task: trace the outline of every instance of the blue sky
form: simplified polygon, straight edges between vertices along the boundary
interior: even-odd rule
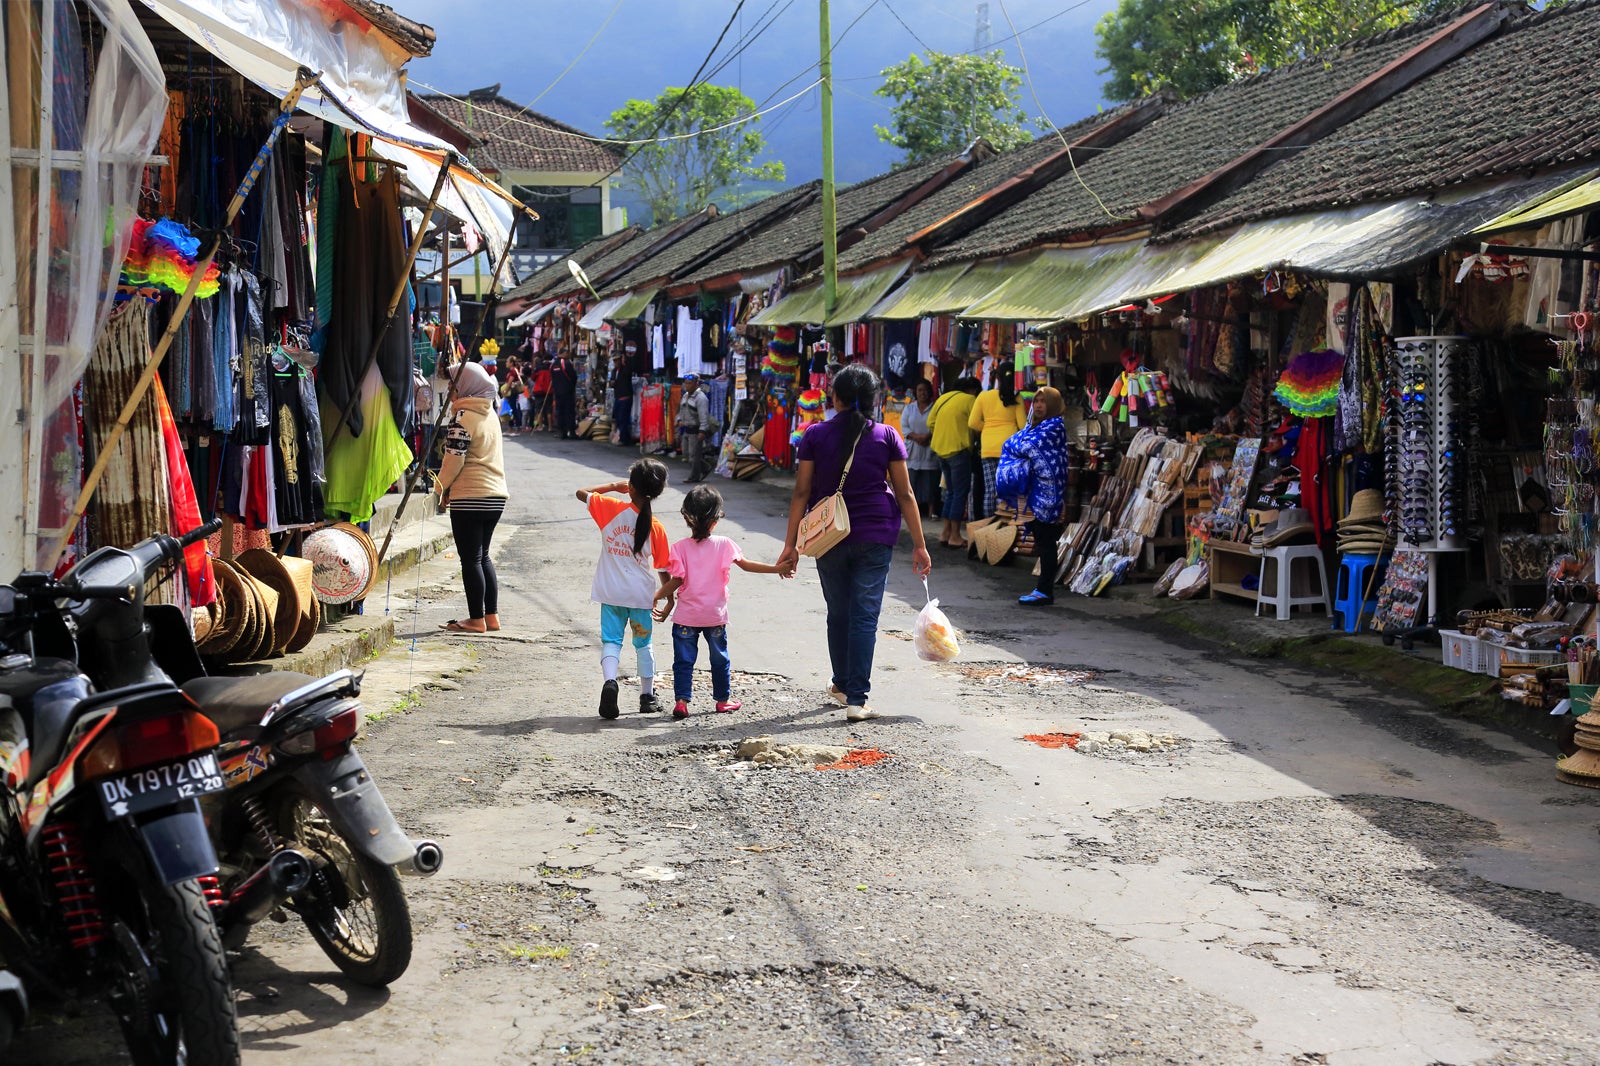
[[[526,104],[545,90],[611,16],[595,44],[535,106],[536,110],[602,136],[606,117],[629,98],[650,98],[669,85],[682,85],[692,75],[735,6],[734,0],[590,0],[585,4],[491,0],[393,0],[401,13],[435,27],[439,40],[432,56],[410,64],[412,79],[454,94],[500,81],[504,96]],[[897,154],[875,136],[873,123],[888,124],[887,102],[873,95],[880,69],[923,49],[894,15],[898,14],[930,48],[963,51],[973,47],[976,4],[956,0],[834,0],[831,17],[835,41],[858,15],[862,18],[835,47],[835,143],[839,181],[858,181],[889,168]],[[991,38],[1014,64],[1022,65],[1006,21],[1006,12],[1020,31],[1034,85],[1051,120],[1063,124],[1092,112],[1102,104],[1093,25],[1117,0],[1005,0],[990,0]],[[801,0],[786,7],[769,29],[713,81],[739,86],[757,102],[781,100],[817,79],[814,70],[779,88],[816,61],[819,49],[816,0]],[[820,175],[818,91],[813,89],[793,104],[762,119],[771,156],[785,162],[791,184]],[[762,12],[784,8],[783,0],[747,0],[741,15],[744,33],[752,32]],[[719,55],[728,53],[741,38],[737,21]],[[1021,103],[1030,116],[1037,111],[1024,84]]]

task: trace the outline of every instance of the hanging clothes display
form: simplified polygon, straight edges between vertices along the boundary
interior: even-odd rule
[[[677,362],[677,372],[680,377],[689,374],[703,374],[705,370],[703,355],[704,343],[702,324],[696,313],[696,309],[688,305],[680,305],[677,309],[675,354]]]
[[[361,416],[365,427],[360,437],[352,437],[348,431],[335,433],[331,426],[339,411],[327,402],[321,412],[324,435],[333,437],[326,447],[325,509],[328,513],[348,515],[352,522],[364,522],[372,517],[375,502],[399,479],[413,458],[394,420],[388,390],[378,369],[374,366],[363,380],[357,411]]]

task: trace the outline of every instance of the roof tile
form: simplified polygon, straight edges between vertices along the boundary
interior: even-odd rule
[[[576,128],[525,108],[499,95],[497,85],[481,90],[474,90],[461,97],[438,94],[421,94],[423,100],[447,119],[482,139],[483,144],[471,151],[472,161],[482,169],[494,171],[522,171],[611,173],[624,159],[620,150],[596,140]]]

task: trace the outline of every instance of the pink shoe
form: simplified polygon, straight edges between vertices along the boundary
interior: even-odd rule
[[[715,713],[730,713],[741,709],[742,705],[740,701],[730,701],[724,702],[719,702],[715,704]]]
[[[679,719],[684,719],[688,718],[690,713],[686,701],[678,700],[675,704],[671,713],[674,718]]]

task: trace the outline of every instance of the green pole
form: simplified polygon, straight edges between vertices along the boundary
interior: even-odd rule
[[[833,102],[829,0],[819,0],[820,16],[820,67],[822,158],[822,211],[824,322],[833,315],[837,300],[837,236],[834,167]]]

